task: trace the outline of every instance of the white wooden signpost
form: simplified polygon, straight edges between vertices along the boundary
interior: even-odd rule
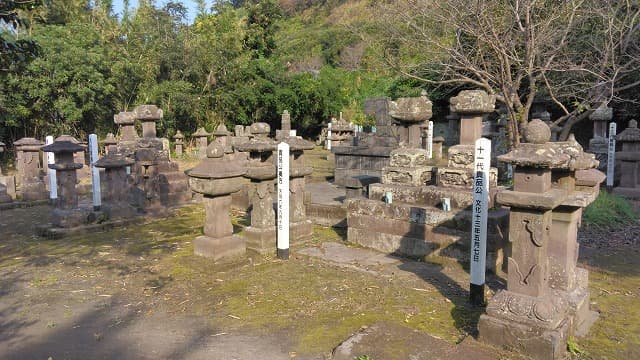
[[[56,170],[54,169],[48,168],[49,185],[50,191],[50,200],[54,203],[57,198],[57,185]],[[55,154],[51,152],[46,153],[47,160],[47,164],[55,164]],[[49,145],[53,143],[53,136],[46,136],[45,141],[46,145]]]
[[[608,148],[607,170],[606,179],[606,185],[608,192],[613,188],[614,180],[615,159],[616,137],[617,126],[615,122],[611,122],[609,125]]]
[[[427,145],[426,143],[427,156],[430,160],[433,156],[433,125],[434,127],[433,121],[429,121],[428,123],[427,136]]]
[[[277,148],[277,257],[285,260],[289,258],[289,198],[290,194],[289,189],[289,159],[290,145],[282,141]]]
[[[331,150],[331,138],[332,134],[331,130],[332,124],[331,122],[328,123],[327,132],[326,149],[329,150]]]
[[[470,300],[473,305],[481,305],[485,304],[484,290],[486,265],[486,247],[488,210],[489,200],[489,184],[491,153],[491,141],[485,138],[481,138],[475,141],[475,148],[473,194],[472,219],[470,269]]]
[[[89,134],[89,146],[90,164],[92,180],[92,189],[93,209],[96,211],[100,210],[101,204],[101,196],[100,177],[99,170],[94,164],[99,160],[98,153],[98,139],[96,134]]]

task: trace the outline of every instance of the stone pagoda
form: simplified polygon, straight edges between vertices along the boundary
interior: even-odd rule
[[[176,157],[182,157],[183,153],[184,141],[184,135],[178,130],[174,136],[175,152]]]
[[[616,153],[616,160],[619,160],[621,164],[620,168],[621,172],[619,186],[613,189],[613,192],[622,196],[635,199],[640,199],[640,129],[638,129],[636,120],[631,120],[627,128],[616,136],[616,140],[622,144],[622,150]]]
[[[206,131],[203,127],[199,127],[196,132],[191,135],[196,141],[196,152],[198,157],[202,158],[206,158],[206,151],[208,144],[208,138],[211,134]]]
[[[205,159],[188,172],[190,189],[203,195],[203,202],[206,215],[204,229],[204,235],[197,237],[194,241],[194,251],[196,255],[208,257],[216,261],[226,258],[243,255],[246,250],[245,238],[233,233],[233,227],[229,215],[231,203],[231,194],[240,190],[244,182],[242,177],[246,172],[246,164],[236,160],[231,154],[226,154],[222,145],[212,143],[207,149]]]
[[[576,240],[582,209],[595,199],[599,182],[604,179],[598,171],[592,169],[598,165],[592,154],[584,153],[580,145],[573,140],[565,142],[550,142],[551,132],[548,126],[539,119],[533,119],[526,128],[525,141],[512,151],[500,156],[499,160],[515,166],[513,190],[505,190],[497,193],[497,202],[510,207],[509,224],[509,239],[512,249],[508,262],[507,288],[497,292],[489,302],[485,314],[481,316],[478,327],[480,340],[496,345],[515,349],[535,359],[564,359],[568,336],[585,333],[596,316],[589,308],[588,271],[577,267],[578,244]]]

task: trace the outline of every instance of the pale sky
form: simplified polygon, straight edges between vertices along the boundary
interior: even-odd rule
[[[172,0],[178,2],[181,2],[188,10],[187,17],[190,24],[195,17],[197,11],[197,7],[195,1],[189,0]],[[113,0],[113,10],[116,15],[121,19],[123,7],[123,0]],[[161,7],[170,0],[155,0],[156,6]],[[138,4],[138,0],[129,0],[130,8],[137,8]],[[211,5],[212,0],[206,0],[207,8]]]

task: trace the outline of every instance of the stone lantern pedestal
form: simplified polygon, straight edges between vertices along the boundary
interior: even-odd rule
[[[70,141],[55,141],[55,142],[41,148],[46,152],[51,152],[55,154],[55,164],[50,164],[49,167],[56,170],[57,190],[58,197],[53,211],[52,222],[54,226],[67,228],[81,225],[87,223],[87,213],[78,207],[78,194],[76,189],[77,177],[76,171],[82,168],[82,164],[74,162],[74,153],[85,151],[83,146]]]
[[[215,261],[244,254],[246,250],[245,238],[233,233],[233,226],[229,217],[229,213],[231,202],[231,193],[238,191],[243,185],[242,176],[246,173],[245,164],[237,162],[230,155],[225,155],[223,146],[212,144],[207,149],[205,159],[188,172],[190,188],[194,191],[203,194],[203,202],[206,214],[204,230],[204,235],[197,237],[194,241],[194,254],[211,258]]]
[[[499,157],[500,161],[515,165],[514,189],[498,192],[497,202],[510,207],[509,224],[509,240],[512,245],[512,252],[508,260],[508,274],[507,289],[499,291],[490,301],[485,314],[481,316],[478,326],[480,340],[497,345],[516,349],[535,359],[560,359],[564,357],[568,336],[576,333],[577,324],[588,322],[588,291],[586,287],[586,272],[576,269],[577,251],[576,235],[582,207],[589,203],[593,193],[577,191],[575,171],[596,167],[598,163],[575,142],[548,142],[551,135],[549,127],[540,120],[535,119],[528,125],[525,137],[526,141],[511,152]]]
[[[23,138],[13,143],[17,153],[17,162],[16,166],[18,174],[17,175],[20,197],[25,201],[44,200],[48,198],[48,194],[45,188],[45,184],[41,177],[40,158],[40,151],[44,143],[33,138]]]
[[[251,181],[250,196],[252,208],[251,213],[251,226],[245,228],[243,232],[247,242],[247,249],[263,254],[273,253],[276,248],[276,230],[275,213],[273,207],[274,180],[276,176],[273,153],[277,147],[276,143],[267,137],[270,131],[269,125],[265,123],[254,123],[251,127],[254,138],[244,143],[235,146],[238,151],[250,153],[245,176]]]
[[[104,168],[104,174],[101,179],[103,185],[101,210],[111,219],[121,218],[126,219],[136,215],[136,209],[129,204],[129,199],[130,185],[127,180],[128,176],[126,172],[126,167],[133,165],[134,161],[123,156],[112,153],[99,159],[95,164],[95,167]]]
[[[283,140],[290,145],[290,183],[289,187],[290,191],[290,239],[293,241],[299,241],[310,237],[313,233],[313,226],[311,221],[306,217],[305,196],[305,176],[312,174],[312,168],[305,165],[304,158],[304,151],[314,149],[314,143],[302,139],[298,137],[290,137]]]

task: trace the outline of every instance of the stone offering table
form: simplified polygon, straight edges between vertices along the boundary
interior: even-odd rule
[[[512,245],[511,255],[508,259],[508,274],[507,289],[499,291],[490,301],[485,314],[481,316],[479,323],[479,337],[482,341],[518,350],[536,359],[560,359],[564,357],[568,336],[577,333],[576,329],[590,324],[591,314],[588,309],[587,272],[576,268],[577,254],[576,238],[581,209],[593,200],[597,191],[587,191],[589,181],[585,181],[580,189],[576,187],[576,171],[587,171],[598,165],[592,155],[585,154],[575,141],[549,143],[551,133],[548,126],[536,118],[529,123],[525,136],[526,141],[509,153],[499,157],[500,161],[515,165],[514,189],[498,192],[497,202],[510,207],[509,224],[509,240]]]
[[[48,194],[45,188],[45,184],[42,178],[40,163],[40,151],[44,143],[33,138],[23,138],[13,143],[17,153],[17,160],[16,164],[18,188],[21,199],[25,201],[42,200],[48,199]]]
[[[56,227],[68,228],[88,223],[87,217],[90,212],[80,209],[78,205],[78,194],[76,189],[77,177],[77,170],[82,168],[83,164],[74,162],[74,153],[84,152],[84,147],[79,144],[66,140],[58,140],[49,145],[42,147],[42,151],[55,153],[55,164],[49,164],[50,168],[56,170],[57,190],[58,197],[55,203],[52,219],[52,224]]]
[[[205,159],[188,172],[190,186],[193,191],[203,194],[203,202],[206,214],[204,230],[204,235],[197,237],[194,241],[194,254],[211,258],[215,261],[244,254],[246,249],[244,237],[233,234],[233,226],[229,217],[229,213],[231,202],[231,193],[240,190],[243,184],[243,176],[246,172],[246,164],[236,161],[231,155],[225,155],[224,149],[221,145],[211,144],[207,149]]]
[[[275,160],[273,154],[277,147],[277,143],[267,137],[270,131],[269,125],[265,123],[255,123],[250,127],[255,137],[248,141],[235,146],[238,151],[250,153],[247,165],[247,171],[244,176],[250,179],[253,186],[249,187],[251,203],[251,226],[245,228],[243,232],[247,243],[247,249],[263,254],[273,253],[276,248],[276,234],[275,213],[273,207],[274,180],[276,176]]]
[[[622,144],[622,150],[616,153],[616,160],[621,161],[621,173],[619,186],[613,189],[613,193],[629,198],[636,199],[640,199],[640,129],[638,129],[636,120],[630,120],[628,128],[616,136],[616,140]]]

